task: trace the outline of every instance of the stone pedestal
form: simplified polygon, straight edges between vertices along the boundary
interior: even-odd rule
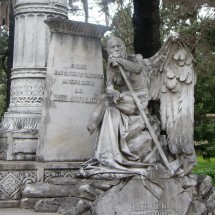
[[[121,183],[121,185],[116,186],[110,190],[107,194],[94,203],[93,209],[94,213],[92,214],[101,215],[99,214],[106,215],[112,214],[127,215],[157,215],[155,214],[164,215],[187,215],[188,210],[190,205],[192,201],[192,194],[184,190],[181,185],[177,180],[173,179],[161,179],[153,181],[143,180],[137,177],[126,184]],[[159,199],[156,193],[159,189],[161,193]],[[112,207],[107,207],[107,205],[112,205]]]
[[[101,38],[105,32],[109,29],[108,27],[66,20],[52,19],[46,22],[49,26],[52,33],[48,62],[46,84],[42,112],[41,126],[37,151],[37,159],[45,161],[82,161],[93,157],[94,151],[94,145],[96,141],[96,135],[91,136],[87,131],[87,124],[92,113],[96,106],[98,100],[104,89],[104,81],[102,55]]]
[[[81,214],[92,215],[110,215],[114,214],[121,215],[200,215],[209,214],[214,215],[214,204],[213,199],[215,195],[215,188],[212,188],[211,181],[206,178],[209,176],[197,176],[195,180],[187,177],[177,178],[161,179],[157,178],[153,180],[144,179],[139,176],[117,180],[96,180],[78,179],[69,176],[67,177],[55,177],[49,178],[46,183],[34,183],[23,186],[21,190],[22,195],[21,204],[21,208],[33,209],[39,212],[58,212],[61,214],[71,214],[76,215]],[[202,187],[202,186],[211,188],[204,195],[198,188]]]
[[[14,58],[11,79],[10,104],[7,112],[5,113],[0,126],[1,135],[0,144],[6,145],[5,150],[1,152],[1,158],[8,160],[31,160],[35,159],[36,149],[36,143],[35,138],[38,139],[38,127],[41,117],[41,112],[44,88],[44,83],[46,75],[47,58],[50,40],[50,33],[48,27],[44,24],[44,20],[53,17],[67,18],[67,0],[17,0],[14,10],[15,18],[15,25]],[[22,144],[17,144],[16,138],[17,134],[22,140],[23,138]],[[27,133],[28,138],[25,137]]]
[[[55,177],[72,177],[75,171],[80,167],[80,163],[58,162],[52,163],[46,162],[46,163],[31,161],[1,161],[0,164],[0,208],[16,208],[20,207],[20,201],[21,197],[20,188],[25,184],[37,182],[41,183],[43,182],[47,182],[50,178]]]

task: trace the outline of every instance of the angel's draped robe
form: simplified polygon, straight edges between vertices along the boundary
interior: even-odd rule
[[[145,156],[151,152],[153,143],[151,137],[149,133],[145,127],[143,120],[139,114],[131,115],[127,115],[117,106],[120,106],[120,101],[119,104],[107,106],[104,113],[103,119],[100,126],[99,130],[97,143],[95,153],[95,158],[99,163],[95,169],[89,162],[85,170],[90,169],[86,174],[92,175],[100,173],[119,173],[136,174],[147,175],[146,168],[151,164],[142,162],[144,160],[141,156]],[[146,107],[148,103],[148,93],[147,89],[142,89],[136,93],[143,107]],[[130,92],[121,92],[122,95],[131,96]],[[147,108],[143,111],[148,111]],[[146,144],[146,147],[143,145]]]

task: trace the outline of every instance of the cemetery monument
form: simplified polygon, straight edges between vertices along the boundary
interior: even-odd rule
[[[70,215],[112,215],[194,215],[215,214],[215,189],[209,176],[194,175],[190,172],[196,164],[196,157],[193,142],[194,102],[194,87],[197,80],[193,65],[194,59],[183,38],[177,33],[170,34],[157,54],[146,60],[139,54],[127,54],[125,45],[121,39],[114,37],[110,38],[107,43],[108,60],[106,71],[107,81],[104,77],[101,40],[108,27],[67,20],[66,0],[32,0],[18,0],[15,9],[15,21],[16,19],[14,62],[11,80],[11,98],[10,105],[1,122],[0,163],[0,207],[18,207],[31,209],[40,212],[50,212]],[[149,102],[154,100],[160,102],[160,111],[155,114],[151,112]]]

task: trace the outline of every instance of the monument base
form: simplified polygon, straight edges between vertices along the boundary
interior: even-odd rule
[[[215,187],[212,187],[210,176],[198,175],[193,175],[164,179],[147,180],[138,175],[114,180],[99,180],[81,179],[75,178],[75,173],[80,168],[81,162],[46,162],[24,161],[0,161],[0,208],[20,208],[30,209],[39,212],[57,212],[61,214],[108,215],[112,214],[123,215],[200,215],[208,214],[215,215]]]
[[[38,133],[41,115],[40,113],[22,113],[6,112],[0,124],[0,160],[13,160],[32,161],[36,159],[36,151],[38,139]]]
[[[42,183],[48,182],[49,178],[56,177],[72,177],[74,172],[75,171],[80,168],[80,163],[62,162],[46,162],[24,161],[0,161],[0,208],[16,208],[20,207],[21,194],[20,189],[22,185],[32,183],[38,182]]]
[[[57,177],[49,178],[46,183],[38,183],[28,184],[22,187],[21,191],[22,195],[21,204],[22,208],[32,209],[38,212],[57,212],[61,214],[70,214],[75,215],[79,214],[90,215],[108,215],[112,214],[123,215],[194,215],[198,214],[200,215],[209,214],[214,215],[215,207],[214,201],[215,195],[215,188],[212,187],[211,182],[211,178],[208,176],[199,176],[191,175],[188,177],[150,180],[144,179],[140,176],[135,176],[133,177],[115,180],[98,180],[76,179],[71,175],[67,177]]]

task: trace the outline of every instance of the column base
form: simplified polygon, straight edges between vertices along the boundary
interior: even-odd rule
[[[36,151],[38,139],[38,133],[41,115],[42,114],[30,113],[26,114],[20,113],[12,113],[9,112],[5,113],[0,125],[0,160],[35,160],[36,156]]]

